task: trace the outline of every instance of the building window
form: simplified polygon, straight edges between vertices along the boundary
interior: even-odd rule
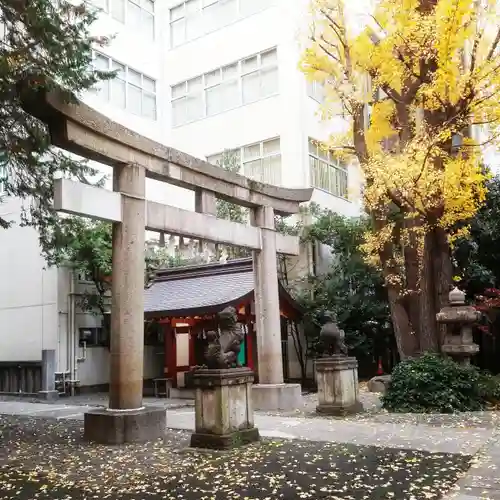
[[[227,155],[234,155],[241,166],[241,173],[247,177],[259,182],[275,185],[281,185],[282,178],[281,173],[281,164],[280,137],[248,145],[232,150],[226,152]],[[222,153],[218,153],[207,157],[207,161],[213,164],[220,165]]]
[[[348,174],[346,166],[335,157],[325,144],[319,142],[309,138],[309,158],[311,181],[312,187],[318,188],[326,191],[336,196],[346,199],[348,198]]]
[[[326,96],[325,93],[325,89],[323,84],[317,81],[307,81],[307,90],[308,96],[316,101],[321,104],[324,104]]]
[[[126,110],[132,113],[152,120],[156,120],[156,81],[137,71],[106,56],[96,52],[93,61],[95,69],[106,71],[116,71],[117,73],[114,79],[99,82],[96,87],[96,94],[103,100],[110,103],[115,106]]]
[[[187,0],[170,9],[170,24],[171,46],[176,47],[197,38],[228,25],[237,20],[246,17],[263,10],[270,5],[271,0]]]
[[[275,48],[242,60],[222,67],[205,74],[180,83],[172,87],[172,104],[173,126],[178,126],[233,109],[244,104],[255,102],[278,93],[279,86],[278,73],[277,51]]]
[[[307,81],[307,92],[308,96],[320,104],[324,106],[327,102],[327,94],[325,88],[325,83],[328,84],[328,82],[323,83],[316,81]],[[339,98],[333,102],[329,101],[329,107],[334,115],[345,117],[346,115],[346,110],[343,102]]]
[[[77,281],[80,283],[93,283],[93,277],[91,272],[87,270],[84,271],[80,270],[77,273]]]
[[[134,30],[134,35],[138,33],[148,38],[154,39],[154,0],[91,0],[94,5],[111,16],[114,19],[124,24]]]

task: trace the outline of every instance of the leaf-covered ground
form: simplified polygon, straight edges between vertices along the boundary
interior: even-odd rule
[[[189,434],[184,432],[169,432],[165,440],[147,444],[113,447],[90,445],[82,440],[81,423],[14,417],[0,417],[0,498],[25,500],[42,499],[202,499],[213,500],[248,499],[371,499],[439,499],[469,466],[469,457],[383,448],[298,441],[264,440],[259,444],[227,453],[199,452],[187,449]]]

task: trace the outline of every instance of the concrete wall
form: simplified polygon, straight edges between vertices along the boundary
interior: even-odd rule
[[[75,279],[74,291],[75,295],[75,320],[74,331],[76,346],[76,357],[81,359],[77,363],[76,379],[81,387],[106,384],[109,382],[109,348],[103,347],[90,346],[85,349],[78,346],[80,328],[90,328],[102,326],[102,315],[82,311],[79,305],[82,296],[86,291],[90,292],[94,289],[91,283]],[[59,274],[60,301],[59,306],[59,337],[60,341],[58,353],[59,371],[67,370],[69,366],[67,349],[69,321],[68,315],[70,295],[70,282],[71,276],[68,269],[61,268]],[[144,346],[144,378],[149,379],[162,376],[163,370],[163,347],[151,346]]]
[[[56,349],[58,330],[57,301],[57,272],[56,268],[44,269],[45,262],[40,255],[37,233],[33,230],[16,225],[8,230],[0,229],[0,361],[30,361],[41,360],[41,349]],[[19,222],[21,204],[16,200],[8,200],[0,205],[2,216],[8,220]]]
[[[78,378],[82,387],[89,386],[100,385],[109,383],[109,349],[105,347],[88,347],[86,354],[86,360],[78,363]],[[161,377],[163,373],[163,353],[161,347],[151,346],[145,346],[144,355],[144,379],[151,379]]]

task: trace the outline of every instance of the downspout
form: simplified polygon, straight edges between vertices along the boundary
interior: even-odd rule
[[[69,306],[69,328],[70,350],[70,364],[69,368],[70,374],[70,386],[71,396],[74,396],[75,392],[75,386],[77,367],[76,368],[77,361],[76,363],[77,351],[76,353],[77,345],[75,335],[75,288],[74,284],[75,278],[74,271],[70,270],[70,283]]]
[[[62,381],[63,385],[62,390],[66,393],[66,382],[65,384],[66,373],[70,379],[71,369],[72,347],[71,338],[71,334],[72,330],[71,323],[71,306],[72,272],[69,268],[68,276],[69,284],[69,289],[67,297],[67,305],[66,318],[67,322],[66,333],[66,360],[65,373],[63,373]]]

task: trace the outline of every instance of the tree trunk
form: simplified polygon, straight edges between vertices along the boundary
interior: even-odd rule
[[[395,338],[401,361],[407,358],[416,356],[419,351],[419,345],[418,338],[415,331],[413,330],[408,313],[402,301],[398,290],[391,286],[388,286],[388,293],[389,303]]]
[[[435,279],[433,261],[433,255],[435,249],[433,233],[430,232],[425,235],[421,269],[420,295],[419,302],[419,316],[420,328],[419,335],[421,352],[437,352],[439,349],[436,318],[437,308],[435,301]]]
[[[448,302],[448,295],[452,279],[452,268],[449,247],[446,234],[440,227],[433,229],[425,235],[420,300],[420,344],[422,352],[429,351],[438,352],[443,341],[444,327],[439,327],[435,316]]]
[[[452,276],[453,272],[451,258],[451,254],[447,236],[444,230],[440,228],[434,229],[435,250],[433,256],[433,264],[435,283],[434,292],[435,296],[434,300],[436,305],[437,312],[449,303],[449,294],[452,284]],[[443,344],[446,328],[445,324],[437,327],[437,332],[439,347]]]
[[[380,252],[379,255],[388,292],[389,303],[395,338],[401,360],[417,355],[419,350],[418,337],[415,330],[412,326],[411,320],[409,312],[410,308],[405,307],[408,303],[409,296],[403,296],[404,285],[394,278],[400,276],[401,278],[402,270],[394,257],[394,246],[392,242],[386,242]],[[384,221],[373,216],[374,226],[375,230],[380,230],[384,225]]]
[[[292,322],[291,334],[295,350],[300,367],[301,373],[301,382],[303,386],[307,380],[307,345],[305,349],[302,340],[301,333],[297,324],[297,320]]]
[[[419,291],[420,285],[420,273],[418,247],[418,240],[414,230],[409,233],[409,243],[403,247],[403,253],[405,265],[406,282],[407,296],[405,297],[412,330],[416,335],[420,330],[420,314],[419,305],[420,295]],[[409,229],[414,229],[421,225],[421,221],[416,219],[406,220],[405,226]]]

